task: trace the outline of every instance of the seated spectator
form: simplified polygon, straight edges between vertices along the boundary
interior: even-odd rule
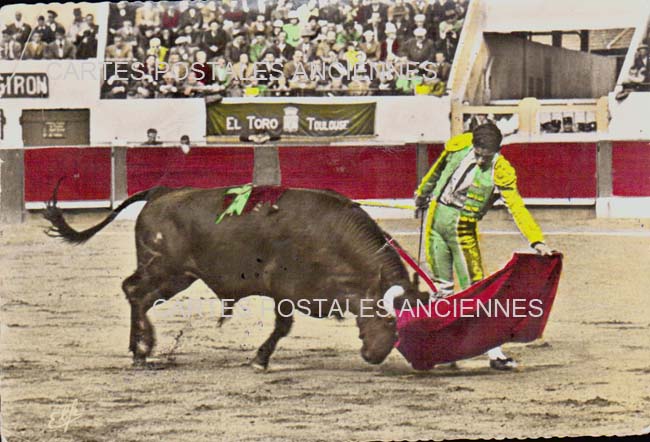
[[[175,42],[175,46],[170,50],[170,56],[173,54],[178,54],[180,61],[186,62],[190,62],[194,57],[195,51],[196,53],[199,47],[192,45],[190,36],[183,35],[177,38]]]
[[[239,7],[239,2],[236,0],[230,0],[227,4],[224,0],[224,5],[223,7],[224,11],[223,15],[223,19],[234,23],[235,22],[243,23],[246,19],[246,15],[244,11]]]
[[[650,63],[650,59],[648,53],[648,45],[644,43],[638,46],[635,56],[633,65],[630,69],[628,81],[632,83],[645,83],[650,82],[650,73],[648,69]]]
[[[300,50],[296,50],[291,61],[287,62],[284,66],[283,72],[290,89],[303,89],[311,85],[311,81],[309,78],[309,65],[305,64],[304,55]]]
[[[81,9],[77,7],[73,9],[73,21],[68,29],[67,34],[67,38],[71,41],[76,41],[77,35],[81,33],[82,27],[85,23],[84,17],[83,17]]]
[[[249,40],[253,40],[257,35],[263,35],[266,37],[270,36],[271,30],[267,25],[265,21],[265,16],[262,14],[258,14],[255,22],[250,25],[248,29],[249,36]]]
[[[188,98],[195,97],[204,97],[205,85],[199,81],[194,71],[190,71],[186,80],[182,85],[181,89],[183,96]]]
[[[462,29],[463,23],[463,19],[458,17],[457,13],[454,11],[447,18],[440,23],[439,28],[439,35],[441,39],[445,38],[448,32],[452,32],[455,39]]]
[[[127,1],[119,1],[117,4],[113,3],[109,3],[109,18],[108,22],[109,42],[112,42],[112,38],[117,32],[120,29],[124,26],[124,22],[128,20],[133,23],[135,19],[135,13]]]
[[[380,61],[392,61],[394,57],[396,57],[399,52],[400,46],[399,42],[397,38],[397,31],[395,25],[389,22],[387,22],[385,29],[386,39],[381,42],[380,49]]]
[[[197,72],[197,80],[204,85],[209,85],[213,83],[213,77],[212,70],[211,66],[207,62],[207,55],[205,51],[200,50],[195,53],[195,57],[194,62],[192,65],[192,71]]]
[[[289,87],[287,85],[287,81],[284,76],[280,76],[271,80],[268,85],[267,95],[274,96],[290,96],[291,92]]]
[[[369,30],[363,33],[364,38],[364,42],[359,45],[360,50],[364,52],[366,56],[366,60],[371,61],[378,61],[380,57],[381,53],[381,48],[379,44],[375,38],[375,33]]]
[[[25,48],[24,55],[24,59],[31,59],[38,60],[43,59],[45,55],[45,51],[47,46],[45,42],[42,41],[42,34],[39,32],[34,32],[32,35],[31,41],[27,43]]]
[[[52,43],[55,39],[57,33],[62,33],[65,37],[65,28],[56,21],[58,14],[52,10],[47,10],[46,32],[43,36],[43,40],[47,43]]]
[[[159,46],[166,48],[167,50],[173,46],[177,36],[173,30],[169,29],[162,29],[160,33],[159,42]]]
[[[283,26],[283,30],[286,34],[286,40],[288,44],[295,48],[301,41],[301,30],[299,25],[298,14],[296,11],[290,11],[288,15],[289,22]]]
[[[187,44],[194,48],[198,49],[201,43],[201,40],[203,36],[203,31],[198,31],[189,25],[185,25],[185,27],[179,30],[176,37],[186,37]]]
[[[233,69],[232,71],[232,66],[227,66],[226,62],[224,57],[218,57],[212,70],[212,79],[214,85],[219,86],[223,89],[229,88],[232,77]]]
[[[163,11],[160,18],[160,25],[163,30],[176,31],[179,27],[180,17],[180,13],[173,3],[169,3]]]
[[[203,17],[201,13],[194,7],[190,7],[180,14],[179,23],[179,27],[183,28],[189,25],[192,28],[197,31],[202,28],[203,22]]]
[[[235,98],[239,98],[244,96],[244,89],[242,86],[241,81],[238,77],[233,77],[229,87],[227,90],[227,96]]]
[[[273,53],[275,58],[285,62],[291,59],[295,50],[295,48],[287,43],[286,40],[287,34],[283,30],[278,36],[277,42],[267,48],[267,52]]]
[[[361,38],[361,34],[357,30],[352,22],[346,22],[340,31],[337,36],[337,43],[341,48],[347,48],[351,44],[360,42]]]
[[[371,18],[368,23],[363,29],[366,31],[372,31],[378,40],[382,40],[385,38],[384,31],[386,22],[381,19],[380,13],[376,12],[372,14]]]
[[[119,33],[114,36],[114,43],[106,48],[106,54],[105,56],[107,60],[129,60],[133,59],[133,54],[132,47],[124,42],[122,37]]]
[[[79,59],[84,59],[95,58],[97,55],[97,39],[98,27],[94,22],[94,16],[91,14],[87,14],[84,20],[84,24],[81,26],[81,30],[76,34],[75,45],[77,46],[76,57]]]
[[[359,12],[358,20],[363,26],[369,23],[373,14],[377,14],[381,23],[382,27],[388,19],[388,6],[379,2],[379,0],[371,0],[370,4],[362,7]]]
[[[280,33],[284,31],[282,29],[285,23],[281,20],[274,20],[272,28],[270,37],[272,41],[274,41],[278,39]]]
[[[133,48],[133,52],[136,52],[137,48],[139,34],[139,30],[133,26],[133,22],[129,20],[125,20],[122,27],[116,31],[114,38],[119,35],[124,43],[124,44],[128,45]]]
[[[395,3],[388,8],[387,15],[387,20],[391,22],[397,18],[399,18],[408,22],[410,18],[411,11],[407,5],[405,5],[404,0],[395,0]]]
[[[23,21],[22,14],[20,11],[15,11],[15,21],[6,25],[5,31],[12,35],[14,35],[17,42],[20,43],[21,47],[26,44],[32,31],[31,26]]]
[[[147,140],[141,145],[145,146],[160,145],[163,143],[157,140],[157,131],[155,128],[151,128],[147,130]]]
[[[41,35],[41,40],[45,43],[47,43],[44,38],[46,33],[50,31],[45,23],[45,19],[42,15],[37,18],[37,24],[34,28],[33,33],[40,33]]]
[[[316,49],[315,45],[312,42],[312,34],[304,30],[301,37],[302,38],[301,42],[296,46],[296,50],[299,50],[303,55],[303,61],[311,61],[315,55]]]
[[[413,31],[414,37],[406,42],[403,47],[402,54],[410,61],[419,63],[432,60],[434,56],[434,45],[430,40],[426,40],[426,30],[423,28],[417,28]]]
[[[433,65],[433,70],[435,71],[437,79],[443,82],[447,82],[451,69],[451,64],[447,62],[446,58],[443,52],[437,51],[435,54],[435,61]]]
[[[425,29],[426,32],[424,36],[428,39],[436,39],[436,35],[437,31],[430,28],[426,23],[426,18],[425,14],[418,14],[414,16],[413,24],[413,28],[411,29],[411,33],[417,29]]]
[[[202,20],[205,28],[205,24],[208,24],[214,21],[218,21],[220,15],[218,10],[216,1],[210,0],[202,7],[200,11],[202,16]]]
[[[254,40],[251,45],[249,51],[249,58],[252,63],[255,63],[262,60],[263,56],[268,48],[264,32],[259,31],[255,36]]]
[[[101,96],[104,98],[113,99],[126,98],[128,89],[128,82],[116,75],[113,75],[107,80],[102,84],[101,92]]]
[[[319,18],[326,20],[330,23],[339,23],[343,21],[343,15],[340,8],[335,0],[321,0],[319,6]]]
[[[336,51],[335,47],[336,43],[336,31],[327,31],[326,37],[320,41],[317,45],[316,50],[316,54],[315,54],[317,58],[323,58],[327,56],[331,51]]]
[[[179,89],[179,84],[173,72],[167,72],[163,77],[163,82],[159,85],[157,93],[157,97],[162,98],[176,98],[181,96],[181,93]]]
[[[46,47],[45,54],[45,59],[56,59],[60,60],[65,59],[75,59],[76,49],[74,45],[65,39],[65,34],[63,30],[60,30],[55,33],[55,40]]]
[[[453,31],[448,31],[443,40],[438,41],[436,49],[441,52],[443,52],[447,60],[453,60],[455,53],[458,41]]]
[[[231,42],[227,44],[226,51],[226,58],[229,60],[239,60],[242,54],[248,54],[249,50],[248,46],[245,42],[244,34],[239,34],[235,36]]]
[[[178,52],[170,52],[168,60],[170,71],[174,77],[175,82],[179,82],[184,81],[187,77],[189,69],[189,63],[181,58]]]
[[[149,99],[154,98],[159,85],[152,75],[144,75],[139,79],[134,79],[133,84],[129,93],[133,98],[138,98]]]
[[[0,48],[0,60],[13,60],[20,59],[22,51],[22,46],[17,40],[18,33],[13,34],[5,28],[2,35],[3,39]]]
[[[241,53],[239,57],[239,61],[232,66],[233,74],[234,77],[240,80],[242,87],[245,86],[245,80],[251,77],[253,73],[254,65],[249,62],[249,56],[245,53]]]
[[[160,62],[163,62],[167,60],[168,47],[162,45],[161,39],[155,37],[150,39],[148,45],[149,47],[145,55],[146,57],[153,56]]]
[[[202,45],[202,49],[206,52],[208,59],[213,59],[224,55],[228,41],[228,37],[225,31],[221,28],[219,23],[216,19],[209,23],[209,29],[203,32],[201,43]]]
[[[138,27],[142,33],[145,28],[152,28],[157,32],[161,26],[161,13],[157,6],[156,7],[152,1],[145,1],[142,6],[136,9],[134,22],[136,27]]]

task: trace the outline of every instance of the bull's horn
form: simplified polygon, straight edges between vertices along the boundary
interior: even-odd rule
[[[383,296],[383,305],[387,312],[395,317],[394,300],[395,298],[404,294],[405,292],[404,287],[397,285],[393,285],[395,286],[390,287]]]

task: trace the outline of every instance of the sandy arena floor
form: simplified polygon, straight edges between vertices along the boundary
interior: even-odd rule
[[[429,372],[415,372],[396,350],[382,366],[368,366],[359,355],[360,343],[354,321],[318,320],[299,316],[289,337],[281,341],[267,373],[260,373],[245,365],[271,331],[273,322],[271,313],[264,318],[240,313],[219,329],[214,314],[166,317],[156,310],[150,315],[157,330],[156,369],[133,369],[128,351],[129,308],[120,287],[122,280],[135,269],[133,222],[117,220],[85,245],[73,247],[43,235],[44,222],[34,217],[22,226],[0,226],[1,359],[2,377],[2,432],[8,441],[102,441],[347,440],[524,437],[641,433],[650,430],[650,270],[650,228],[641,221],[601,221],[556,215],[539,218],[551,244],[566,255],[558,296],[543,341],[504,346],[521,364],[515,373],[490,371],[485,357],[460,362],[458,371],[440,366]],[[527,246],[503,215],[495,215],[483,222],[483,253],[489,273],[507,262],[512,252]],[[383,223],[414,255],[417,251],[416,222],[409,220]],[[215,296],[200,282],[175,298],[203,299],[206,304]],[[72,216],[73,226],[80,228],[96,223],[103,213]]]

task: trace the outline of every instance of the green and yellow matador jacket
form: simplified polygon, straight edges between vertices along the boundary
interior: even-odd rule
[[[473,182],[468,191],[466,200],[461,210],[460,219],[464,221],[477,221],[481,219],[490,207],[498,195],[497,190],[511,213],[518,228],[532,246],[539,242],[544,242],[543,233],[526,207],[518,191],[516,183],[517,179],[515,170],[504,156],[497,154],[490,170],[483,172],[478,168]],[[471,132],[453,137],[449,140],[440,156],[423,179],[416,192],[416,196],[431,196],[431,203],[428,216],[427,227],[431,226],[437,202],[448,181],[461,162],[473,149]]]

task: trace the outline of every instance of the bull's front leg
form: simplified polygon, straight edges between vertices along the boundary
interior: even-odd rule
[[[274,351],[280,339],[288,335],[294,321],[293,315],[281,315],[276,304],[274,330],[266,341],[260,346],[254,359],[251,363],[253,367],[263,370],[267,369],[270,358]]]
[[[157,300],[162,299],[166,301],[182,290],[188,287],[196,278],[185,275],[179,276],[169,276],[167,280],[162,281],[149,278],[136,271],[133,275],[124,281],[123,288],[131,307],[131,325],[129,349],[133,354],[133,361],[135,365],[143,365],[155,346],[155,333],[154,328],[147,316],[147,312]]]

